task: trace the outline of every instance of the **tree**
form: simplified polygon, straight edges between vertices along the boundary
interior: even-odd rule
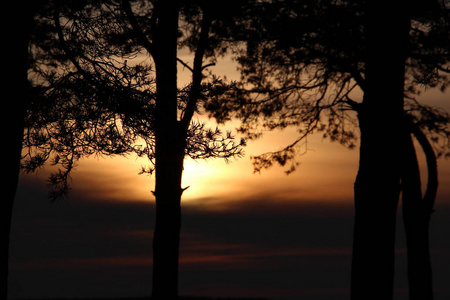
[[[4,236],[6,240],[4,254],[4,271],[6,276],[3,278],[8,278],[9,270],[8,266],[9,258],[9,245],[11,222],[13,205],[19,179],[22,142],[24,127],[25,108],[29,100],[28,90],[29,86],[27,78],[27,73],[29,65],[28,54],[28,44],[30,39],[33,17],[37,8],[41,3],[41,1],[34,1],[33,3],[29,3],[24,7],[22,2],[15,2],[7,3],[5,10],[11,12],[15,17],[2,27],[14,28],[14,30],[4,30],[5,36],[5,41],[8,41],[9,54],[5,64],[5,68],[10,73],[2,80],[3,90],[14,88],[6,97],[11,98],[4,110],[8,112],[8,118],[2,118],[2,128],[9,128],[5,130],[4,149],[4,154],[8,159],[6,166],[4,184],[3,208],[2,208],[4,224]],[[8,281],[5,279],[2,293],[6,299],[8,292]]]
[[[178,258],[181,212],[181,195],[186,188],[181,187],[183,164],[186,156],[196,159],[219,157],[225,159],[241,156],[244,140],[236,142],[230,132],[223,135],[219,129],[207,129],[204,124],[193,119],[195,113],[200,111],[202,104],[206,99],[217,97],[231,87],[215,76],[207,81],[203,71],[214,64],[204,59],[214,59],[216,52],[213,47],[220,42],[220,36],[216,35],[217,41],[210,40],[210,27],[220,25],[221,12],[206,1],[185,2],[181,1],[125,1],[113,1],[51,2],[40,11],[31,45],[33,62],[30,74],[32,102],[28,107],[29,111],[24,138],[27,151],[22,160],[22,168],[30,173],[48,161],[62,167],[50,177],[51,197],[55,200],[68,193],[70,174],[79,158],[93,154],[108,155],[123,155],[130,153],[148,157],[151,165],[142,172],[155,173],[156,221],[153,244],[153,299],[175,299],[178,294]],[[177,82],[177,61],[192,71],[192,82],[184,88],[179,88]],[[177,58],[177,48],[188,44],[194,53],[193,67]],[[152,59],[152,66],[136,61],[138,55],[145,55]],[[185,23],[179,24],[180,19]]]
[[[361,134],[360,153],[360,164],[354,187],[355,209],[354,234],[352,261],[352,281],[351,285],[352,299],[360,299],[367,298],[369,290],[372,298],[392,299],[394,271],[395,228],[398,198],[401,190],[401,165],[398,163],[402,156],[403,145],[401,140],[403,124],[403,100],[405,69],[405,48],[406,44],[405,35],[409,29],[401,12],[394,8],[381,15],[384,21],[382,24],[377,23],[372,14],[368,14],[364,30],[367,46],[365,55],[364,78],[364,98],[358,111],[359,125]],[[364,275],[369,273],[380,275],[375,279]],[[367,5],[367,11],[374,7]],[[383,115],[383,122],[377,121]],[[387,90],[390,96],[385,96]],[[385,150],[387,144],[390,150]]]
[[[449,11],[441,4],[418,2],[390,7],[388,3],[367,3],[347,1],[306,1],[288,0],[261,3],[253,15],[258,16],[241,27],[237,39],[245,39],[245,47],[237,55],[243,78],[241,85],[224,101],[210,103],[211,115],[225,122],[231,114],[243,120],[241,131],[252,137],[259,137],[262,132],[253,128],[273,129],[294,126],[298,128],[299,136],[293,143],[278,151],[253,157],[255,172],[270,167],[275,163],[284,166],[290,163],[287,173],[295,171],[297,154],[306,138],[314,132],[323,132],[324,136],[351,148],[355,146],[359,126],[360,146],[360,165],[355,184],[355,220],[352,274],[352,299],[391,299],[393,289],[395,224],[398,199],[402,192],[405,228],[407,235],[410,294],[411,299],[429,299],[432,294],[428,244],[428,223],[437,187],[436,159],[430,140],[436,152],[448,152],[448,113],[417,103],[414,97],[422,87],[440,87],[443,91],[449,83],[448,68],[449,57],[447,16]],[[411,132],[417,137],[427,156],[430,183],[423,198],[420,188],[420,176]],[[363,92],[363,100],[354,101],[354,92],[357,88]],[[375,282],[372,274],[382,274]]]

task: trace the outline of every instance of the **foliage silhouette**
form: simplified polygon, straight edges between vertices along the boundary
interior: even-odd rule
[[[367,290],[373,299],[392,299],[393,278],[394,234],[398,197],[402,191],[405,228],[407,234],[410,299],[430,299],[432,295],[428,242],[428,225],[437,187],[436,156],[449,155],[449,115],[444,111],[421,104],[415,98],[423,88],[440,88],[443,92],[449,83],[448,9],[440,3],[419,1],[393,7],[386,3],[287,0],[262,2],[255,8],[254,19],[238,28],[236,38],[244,41],[244,47],[236,53],[241,68],[242,82],[224,98],[207,104],[212,116],[223,122],[234,116],[243,120],[240,130],[250,138],[258,138],[264,130],[297,126],[299,135],[297,139],[281,150],[253,157],[254,169],[258,172],[275,164],[287,167],[287,173],[293,172],[298,164],[298,156],[307,150],[306,144],[309,134],[323,131],[323,136],[354,149],[356,140],[360,137],[360,167],[355,184],[355,226],[352,283],[352,298],[357,299],[368,299]],[[429,180],[424,198],[420,189],[420,175],[411,133],[416,136],[427,157]],[[369,273],[383,274],[379,282],[374,282]],[[364,95],[362,100],[354,100],[359,89]]]
[[[171,299],[177,297],[179,236],[181,215],[180,200],[184,189],[180,186],[185,156],[195,159],[241,157],[245,140],[236,141],[231,132],[223,133],[219,128],[209,129],[202,122],[193,120],[195,113],[201,113],[203,102],[218,97],[232,87],[216,76],[204,76],[205,69],[214,65],[215,56],[223,53],[215,49],[222,38],[217,34],[210,40],[210,27],[221,27],[230,9],[238,9],[237,2],[221,12],[206,1],[126,1],[76,1],[72,2],[50,1],[41,7],[34,19],[34,29],[31,36],[29,77],[31,101],[27,108],[23,146],[22,169],[26,172],[33,172],[47,162],[59,166],[59,170],[49,177],[50,195],[53,200],[66,196],[69,190],[70,174],[79,159],[92,155],[126,155],[130,153],[148,157],[150,164],[141,171],[155,174],[156,220],[153,247],[153,282],[152,299]],[[179,90],[177,83],[177,62],[192,71],[192,82]],[[177,48],[187,46],[194,53],[193,67],[177,58]]]

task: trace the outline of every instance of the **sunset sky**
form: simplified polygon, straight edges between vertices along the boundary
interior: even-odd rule
[[[267,133],[262,139],[247,144],[245,157],[226,163],[220,160],[196,161],[186,160],[182,187],[190,186],[182,196],[182,232],[180,254],[180,295],[228,297],[265,297],[273,299],[349,299],[350,274],[353,216],[353,184],[358,167],[358,149],[350,150],[322,138],[319,133],[308,138],[307,152],[299,159],[301,163],[296,172],[287,177],[283,168],[275,167],[260,174],[253,174],[250,156],[278,149],[296,137],[295,128]],[[130,157],[93,157],[81,160],[73,174],[72,189],[69,198],[51,205],[47,196],[46,180],[51,168],[43,168],[35,174],[21,175],[13,213],[10,262],[10,296],[15,298],[126,297],[151,295],[152,233],[154,222],[154,198],[151,193],[155,178],[138,174],[141,165],[145,165],[147,160]],[[431,225],[431,246],[436,300],[450,298],[450,269],[450,160],[439,159],[440,188]],[[407,291],[404,241],[399,210],[396,288],[396,299],[406,299]],[[425,92],[421,99],[450,111],[449,93]],[[232,78],[238,74],[230,61],[224,60],[215,67],[214,72]],[[186,80],[186,73],[180,69],[180,81]],[[232,130],[238,123],[228,125]]]

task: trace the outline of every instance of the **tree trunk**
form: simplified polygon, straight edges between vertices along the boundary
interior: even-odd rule
[[[4,184],[6,192],[5,199],[2,199],[3,206],[2,208],[4,224],[4,236],[6,240],[4,252],[6,265],[5,264],[6,279],[8,275],[9,245],[11,223],[13,206],[19,179],[22,147],[24,128],[25,104],[28,86],[27,81],[22,78],[25,76],[20,76],[22,80],[18,85],[17,82],[6,84],[7,87],[18,86],[18,88],[14,95],[15,99],[7,104],[8,108],[8,117],[3,119],[9,123],[1,128],[10,128],[6,132],[6,138],[4,141],[5,145],[4,150],[4,157],[8,159],[6,166]],[[16,79],[16,76],[10,75],[10,79]],[[7,280],[3,281],[7,284]],[[26,76],[26,71],[24,73]]]
[[[396,154],[398,147],[395,137],[395,130],[390,125],[395,126],[395,119],[385,117],[382,128],[373,126],[374,122],[379,122],[379,117],[374,116],[378,111],[370,108],[360,112],[361,141],[360,156],[360,165],[354,188],[355,202],[354,236],[353,247],[351,293],[352,300],[367,299],[392,299],[394,272],[395,229],[397,206],[400,190],[400,182],[399,167]]]
[[[178,295],[178,267],[181,214],[180,200],[182,191],[180,186],[182,169],[182,163],[180,164],[179,159],[167,156],[166,162],[158,162],[156,171],[157,181],[155,192],[156,200],[156,221],[153,240],[153,276],[152,299],[177,299]],[[167,174],[160,176],[167,170],[171,170]],[[170,159],[173,163],[168,163]],[[162,150],[163,146],[158,149]]]
[[[432,206],[427,194],[422,198],[421,184],[420,179],[420,172],[416,155],[416,151],[411,136],[412,129],[408,126],[410,122],[405,122],[406,126],[404,134],[404,149],[402,175],[402,184],[403,216],[407,245],[409,292],[410,300],[428,299],[433,300],[431,263],[429,249],[429,223]],[[434,174],[432,171],[433,167],[429,166],[431,174],[429,177],[429,184],[434,185],[435,181],[437,186],[437,180],[433,180]],[[430,166],[429,153],[427,153],[427,160]],[[430,192],[431,187],[426,190]],[[432,156],[435,157],[433,151]]]
[[[25,105],[27,94],[28,84],[26,78],[22,75],[26,75],[26,69],[19,78],[18,82],[5,83],[5,88],[2,90],[6,90],[13,86],[18,87],[13,96],[15,98],[7,104],[7,111],[8,117],[3,118],[7,123],[1,127],[5,129],[6,137],[4,140],[3,155],[8,160],[5,165],[5,172],[4,185],[6,192],[4,196],[2,209],[4,226],[4,235],[6,242],[4,245],[4,270],[6,277],[3,278],[8,278],[9,244],[11,224],[13,206],[19,180],[22,146],[24,127]],[[11,75],[6,76],[14,81],[19,77]],[[24,58],[20,58],[14,62],[19,62]],[[8,285],[8,280],[4,280],[4,284]],[[7,294],[7,285],[4,292]],[[4,95],[8,97],[12,95]]]
[[[185,146],[185,140],[180,128],[177,118],[177,61],[178,5],[177,1],[166,1],[155,2],[155,12],[157,16],[157,25],[154,32],[154,50],[152,54],[155,62],[157,91],[155,125],[155,158],[156,180],[154,193],[156,198],[156,221],[153,244],[153,276],[152,299],[178,299],[178,268],[179,246],[181,214],[180,205],[182,191],[181,183]]]
[[[366,44],[366,54],[364,99],[358,114],[360,123],[361,140],[359,169],[354,188],[355,202],[355,213],[351,287],[351,299],[356,300],[379,299],[388,300],[393,298],[395,230],[397,206],[400,190],[400,168],[401,146],[400,141],[403,116],[403,96],[405,68],[405,32],[407,23],[403,13],[401,4],[393,6],[383,2],[367,1],[365,30]],[[381,6],[384,10],[380,11]]]
[[[4,184],[6,192],[2,202],[3,204],[4,236],[6,240],[4,248],[4,273],[8,279],[9,247],[10,231],[13,205],[19,180],[22,148],[24,129],[24,121],[29,89],[28,78],[28,46],[31,32],[32,20],[36,6],[35,4],[28,4],[24,6],[22,2],[12,2],[7,5],[6,11],[16,14],[10,21],[15,23],[11,25],[16,30],[5,30],[6,35],[5,40],[8,41],[9,53],[14,57],[6,60],[6,69],[11,73],[4,77],[2,81],[4,85],[3,91],[9,90],[14,86],[13,93],[4,93],[4,108],[7,112],[8,118],[2,118],[2,128],[8,129],[4,131],[6,135],[3,148],[4,156],[9,161],[4,165],[6,166]],[[4,280],[4,290],[2,293],[6,300],[8,292],[8,280]]]

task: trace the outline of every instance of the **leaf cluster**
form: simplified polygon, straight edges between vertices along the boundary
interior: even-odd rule
[[[67,194],[69,187],[70,174],[79,159],[92,155],[126,155],[134,153],[149,158],[149,166],[142,169],[149,173],[153,172],[155,164],[155,133],[156,75],[146,48],[135,38],[132,26],[121,1],[48,1],[35,16],[33,33],[29,49],[29,99],[24,137],[24,149],[21,166],[25,172],[33,172],[48,161],[59,167],[58,171],[50,176],[51,198],[56,199]],[[223,133],[218,129],[210,129],[198,122],[192,122],[188,129],[186,141],[186,155],[196,159],[220,157],[226,160],[242,155],[243,140],[236,142],[232,133]],[[132,9],[136,19],[142,27],[147,38],[152,39],[152,27],[158,15],[152,1],[131,1]],[[199,114],[208,99],[219,97],[232,87],[215,76],[210,81],[201,85],[198,102],[195,109]],[[178,90],[178,102],[179,116],[183,116],[192,88],[192,84]],[[185,35],[195,35],[194,25],[192,30],[181,33],[180,40],[196,40]],[[192,10],[189,17],[194,19],[198,11]]]
[[[250,138],[259,138],[265,130],[281,129],[290,126],[298,127],[298,135],[291,144],[281,150],[253,157],[256,172],[275,163],[283,166],[290,160],[296,165],[296,156],[293,147],[306,141],[308,136],[315,132],[322,132],[323,136],[353,149],[358,136],[358,124],[357,115],[362,99],[355,99],[356,91],[365,92],[365,61],[368,50],[365,34],[365,10],[364,1],[279,0],[275,1],[261,1],[254,8],[253,18],[237,29],[236,39],[240,40],[245,37],[242,47],[235,53],[242,76],[235,89],[217,101],[212,100],[207,107],[212,116],[223,122],[235,117],[243,121],[240,130]],[[448,37],[450,32],[448,9],[445,5],[434,2],[421,8],[409,9],[411,25],[406,67],[405,94],[407,100],[405,110],[409,107],[417,120],[428,120],[427,131],[430,136],[447,136],[447,120],[441,112],[428,110],[425,106],[412,105],[414,98],[422,89],[439,87],[443,92],[449,83],[450,46]]]

